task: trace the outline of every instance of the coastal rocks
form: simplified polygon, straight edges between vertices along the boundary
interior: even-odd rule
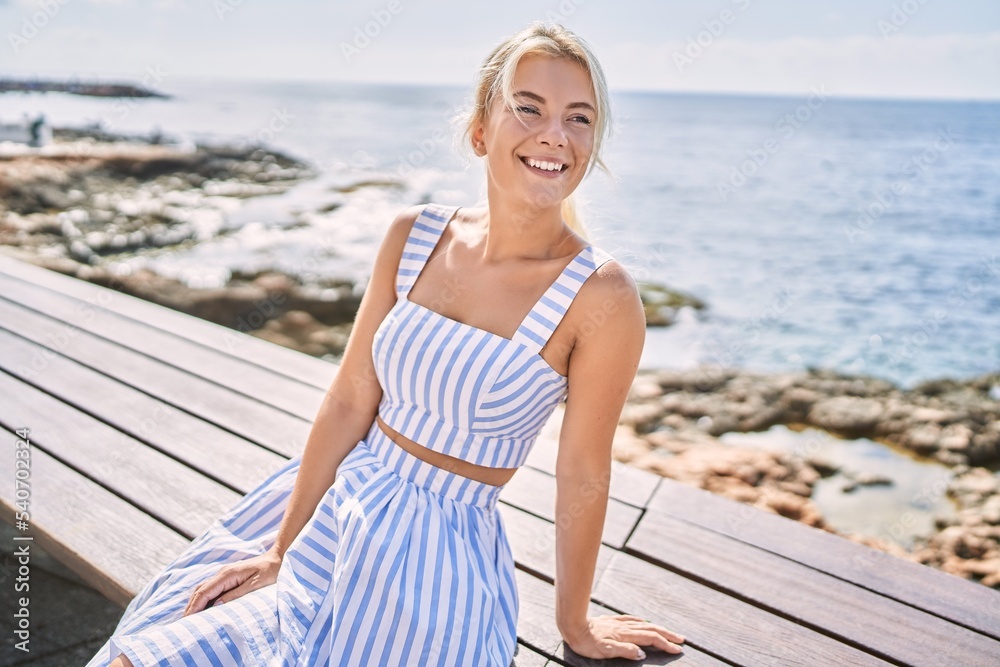
[[[821,513],[810,499],[813,484],[820,478],[819,473],[806,462],[791,456],[755,449],[734,447],[715,442],[691,444],[676,440],[665,448],[673,451],[673,456],[663,456],[654,450],[644,452],[641,445],[634,443],[627,445],[631,455],[627,458],[630,464],[796,520],[818,528],[826,528]],[[620,455],[616,436],[616,460],[624,460]],[[665,444],[662,437],[659,442]]]
[[[955,499],[960,509],[956,517],[938,522],[942,530],[929,538],[924,544],[914,551],[915,560],[957,575],[980,581],[984,585],[1000,589],[1000,479],[987,468],[974,467],[954,477],[948,486],[948,495]]]
[[[862,486],[894,484],[890,478],[864,471],[847,470],[819,458],[807,448],[789,453],[722,444],[717,437],[729,432],[765,431],[777,423],[796,430],[814,426],[843,438],[864,437],[904,447],[918,456],[931,457],[954,468],[948,492],[960,508],[955,518],[938,518],[940,532],[919,543],[912,552],[893,542],[865,535],[844,535],[849,539],[1000,588],[1000,479],[981,463],[1000,463],[1000,405],[993,393],[1000,380],[996,372],[964,381],[940,381],[907,391],[877,379],[814,370],[766,375],[729,368],[697,368],[689,370],[640,371],[634,381],[618,427],[628,431],[627,437],[616,433],[614,455],[616,459],[830,531],[810,497],[816,480],[840,473],[845,480],[840,491],[850,493]]]
[[[953,381],[930,383],[906,392],[881,379],[841,375],[828,371],[809,370],[798,373],[762,375],[725,368],[702,367],[686,371],[666,370],[637,375],[630,400],[656,405],[660,409],[647,408],[638,430],[652,431],[667,415],[681,416],[688,428],[697,428],[714,437],[730,432],[764,431],[777,424],[816,427],[843,438],[867,438],[901,446],[920,456],[932,457],[946,465],[1000,463],[1000,402],[990,397],[991,388],[1000,383],[1000,372],[971,379],[964,385]]]
[[[301,310],[291,310],[274,319],[268,320],[261,329],[249,332],[254,336],[317,357],[342,356],[351,328],[350,322],[329,327],[319,322],[308,312]]]
[[[240,198],[283,193],[296,183],[316,175],[305,164],[274,151],[253,147],[160,145],[134,138],[116,137],[97,131],[56,129],[56,143],[31,154],[0,155],[0,244],[18,246],[51,257],[60,256],[95,265],[105,256],[192,243],[225,234],[226,212],[237,206]]]
[[[689,307],[697,310],[703,310],[707,307],[704,302],[694,296],[653,283],[644,282],[638,284],[640,296],[644,309],[648,326],[668,326],[673,324],[680,309],[685,307]]]
[[[825,430],[846,438],[864,437],[866,433],[871,433],[883,414],[883,406],[878,400],[848,396],[835,396],[817,401],[808,412],[806,422],[813,425],[821,425]]]

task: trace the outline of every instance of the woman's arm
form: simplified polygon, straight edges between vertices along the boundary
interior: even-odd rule
[[[371,278],[362,298],[341,364],[319,409],[306,442],[296,479],[274,543],[266,552],[242,561],[225,565],[213,576],[195,588],[184,612],[184,616],[199,612],[209,604],[221,604],[276,581],[285,553],[315,511],[321,499],[335,481],[337,469],[356,444],[365,437],[373,422],[382,393],[374,368],[371,351],[374,333],[396,300],[395,283],[397,270],[406,239],[422,206],[407,208],[391,224],[378,251]]]
[[[378,251],[371,278],[364,292],[339,369],[319,409],[306,443],[296,481],[275,542],[270,551],[281,558],[313,514],[320,500],[334,482],[337,468],[353,448],[367,433],[374,419],[382,393],[375,372],[371,353],[374,334],[396,300],[395,281],[401,254],[414,221],[422,208],[414,205],[400,213],[390,226]]]
[[[636,658],[639,654],[639,645],[654,645],[677,653],[680,649],[668,642],[684,640],[680,636],[632,616],[588,618],[587,614],[606,512],[610,482],[612,439],[638,366],[645,339],[645,316],[636,284],[624,268],[614,260],[597,269],[577,296],[573,321],[581,323],[569,363],[568,392],[557,457],[556,538],[556,619],[559,630],[568,646],[585,657],[602,658],[621,657]]]

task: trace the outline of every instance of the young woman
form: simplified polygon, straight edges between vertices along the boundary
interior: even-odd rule
[[[633,615],[587,616],[607,501],[612,438],[644,345],[645,318],[634,280],[608,253],[587,242],[573,212],[571,194],[600,158],[600,148],[609,126],[609,99],[601,68],[585,43],[564,28],[536,23],[497,46],[484,63],[464,136],[486,164],[487,200],[485,207],[414,206],[396,217],[382,243],[339,370],[320,409],[302,455],[292,459],[199,537],[130,603],[114,636],[90,664],[135,665],[484,665],[508,667],[515,653],[518,600],[512,555],[496,497],[528,455],[540,429],[559,402],[566,402],[557,463],[556,622],[567,645],[585,658],[643,658],[642,645],[680,653],[682,636]]]

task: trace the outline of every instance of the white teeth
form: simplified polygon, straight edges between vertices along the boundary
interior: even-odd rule
[[[560,163],[554,163],[534,160],[534,159],[529,158],[525,160],[530,166],[541,169],[551,171],[556,171],[561,170],[563,165]]]

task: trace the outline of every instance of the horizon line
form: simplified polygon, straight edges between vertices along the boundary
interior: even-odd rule
[[[451,82],[384,80],[376,81],[324,78],[280,78],[227,75],[178,74],[171,77],[183,80],[221,81],[251,83],[284,84],[321,84],[400,87],[451,88],[471,91],[474,85]],[[610,93],[632,94],[737,97],[795,98],[811,91],[770,91],[677,89],[673,88],[642,88],[609,86]],[[877,94],[824,92],[828,97],[846,100],[910,102],[971,103],[1000,103],[1000,94],[993,96],[940,96],[934,97],[918,94],[883,95]],[[140,86],[145,84],[135,81],[134,76],[103,75],[82,77],[78,75],[21,75],[8,73],[0,78],[7,80],[109,85],[114,84]],[[170,93],[167,89],[153,88],[158,92]]]

